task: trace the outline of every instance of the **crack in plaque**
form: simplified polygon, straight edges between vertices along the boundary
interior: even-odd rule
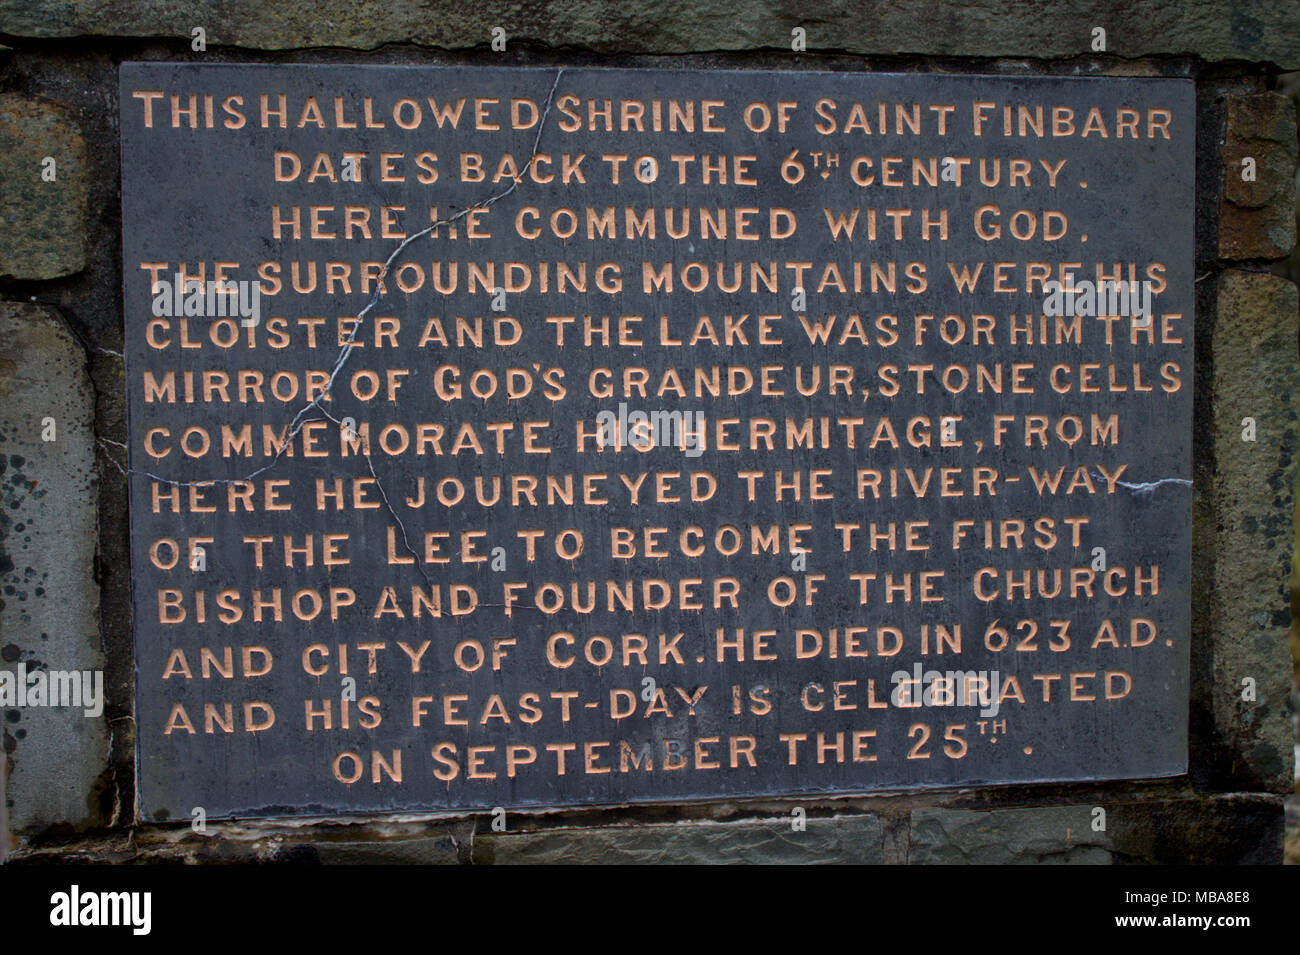
[[[414,565],[428,586],[432,586],[432,582],[422,566],[418,553],[414,550],[409,541],[405,525],[396,511],[391,504],[382,483],[375,470],[371,454],[368,450],[364,455],[366,462],[372,478],[375,482],[386,508],[401,531],[403,545],[408,553],[414,558]],[[346,429],[343,421],[335,417],[322,407],[317,409],[335,424]]]
[[[321,402],[330,395],[338,376],[355,348],[355,339],[364,319],[379,302],[384,280],[389,274],[393,263],[410,244],[444,226],[451,226],[472,211],[486,209],[509,196],[518,188],[525,174],[539,155],[540,144],[564,69],[559,68],[550,89],[528,160],[507,188],[481,202],[469,204],[451,217],[436,222],[403,240],[386,260],[369,301],[357,315],[348,338],[341,347],[326,385],[316,397],[299,411],[290,422],[289,430],[271,461],[242,478],[181,481],[165,478],[148,471],[124,466],[105,450],[104,455],[124,476],[141,475],[163,484],[176,487],[186,487],[245,484],[273,468],[279,461],[306,423],[323,419],[304,417],[314,409],[341,427],[341,422],[322,407]],[[389,511],[401,530],[404,544],[409,554],[416,559],[416,567],[426,582],[431,583],[419,561],[419,557],[409,543],[405,526],[391,504],[368,451],[364,455],[371,474]],[[113,444],[126,450],[126,445],[97,436],[99,445]]]
[[[1100,473],[1094,471],[1093,476],[1099,480],[1105,480],[1108,484],[1112,479],[1114,484],[1128,489],[1136,496],[1151,497],[1160,486],[1167,484],[1183,485],[1189,487],[1193,486],[1193,480],[1173,477],[1159,479],[1155,481],[1134,483],[1121,481],[1117,477],[1113,479],[1104,478]]]

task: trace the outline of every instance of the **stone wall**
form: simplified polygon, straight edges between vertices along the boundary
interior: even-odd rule
[[[1183,3],[1003,0],[779,3],[736,0],[725,5],[671,0],[647,6],[567,0],[550,4],[315,1],[254,5],[0,0],[0,195],[5,225],[0,238],[0,663],[104,669],[108,705],[96,719],[65,710],[9,710],[0,717],[10,860],[275,860],[479,863],[536,861],[1103,862],[1277,862],[1282,858],[1283,796],[1294,787],[1288,592],[1300,401],[1296,287],[1271,270],[1295,245],[1296,115],[1292,101],[1275,92],[1279,72],[1300,69],[1300,9],[1274,0],[1189,0]],[[127,538],[116,67],[123,61],[580,65],[1192,77],[1197,85],[1197,276],[1193,622],[1189,775],[1164,781],[1004,787],[853,798],[713,802],[679,806],[512,814],[505,832],[494,832],[485,817],[436,815],[212,824],[203,836],[184,826],[134,825],[131,611]],[[1258,161],[1254,183],[1235,175],[1243,155]],[[790,52],[791,29],[806,28],[808,52]],[[490,30],[500,26],[509,38],[504,53],[490,50]],[[1093,27],[1106,29],[1106,53],[1092,51]],[[1257,421],[1257,441],[1240,440],[1245,417]],[[1106,809],[1106,831],[1093,830],[1094,807]],[[796,807],[807,815],[805,832],[789,824]],[[1256,681],[1256,700],[1242,701],[1246,678]],[[56,161],[55,181],[40,176],[48,156]],[[192,49],[195,28],[204,30],[206,51]]]

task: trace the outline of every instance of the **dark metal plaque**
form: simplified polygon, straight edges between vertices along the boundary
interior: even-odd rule
[[[1194,90],[1190,81],[809,73],[136,64],[121,67],[124,262],[140,817],[154,820],[317,812],[584,805],[1175,775],[1186,771],[1190,563]]]

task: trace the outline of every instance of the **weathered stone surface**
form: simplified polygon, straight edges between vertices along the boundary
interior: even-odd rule
[[[103,668],[98,629],[98,589],[93,568],[97,533],[97,481],[93,429],[94,398],[82,348],[53,311],[36,305],[0,303],[0,486],[3,496],[0,525],[0,667],[5,669],[92,670]],[[8,792],[10,825],[15,832],[34,832],[59,824],[78,826],[104,822],[98,807],[99,780],[107,761],[107,727],[104,716],[86,717],[82,708],[44,707],[4,708],[1,733],[9,765]],[[42,440],[52,418],[54,441]]]
[[[1206,489],[1216,525],[1212,607],[1199,609],[1211,612],[1213,640],[1211,670],[1195,683],[1194,693],[1208,694],[1214,721],[1220,774],[1228,773],[1235,788],[1287,792],[1293,787],[1293,739],[1287,704],[1290,685],[1288,580],[1293,538],[1293,490],[1296,484],[1297,422],[1300,418],[1300,368],[1297,364],[1297,286],[1269,273],[1226,272],[1218,286],[1213,341],[1213,448],[1215,467],[1213,484]],[[1243,700],[1246,679],[1254,680],[1255,701]],[[1254,420],[1255,441],[1244,440],[1247,417]]]
[[[1195,865],[1276,865],[1281,863],[1284,832],[1284,810],[1282,797],[1251,793],[1226,794],[1117,804],[1113,809],[1107,808],[1108,833],[1113,844],[1112,853],[1116,864]]]
[[[912,812],[909,864],[1108,864],[1111,860],[1111,843],[1107,833],[1092,831],[1092,806],[1071,806],[985,811],[923,809]]]
[[[1285,837],[1284,864],[1291,865],[1300,865],[1300,794],[1294,794],[1286,799],[1285,806],[1286,833]]]
[[[923,808],[911,813],[910,864],[1276,864],[1282,860],[1283,810],[1281,797],[1233,794],[1175,799],[979,811]],[[1094,809],[1104,809],[1105,831],[1093,831]]]
[[[1296,235],[1296,194],[1295,175],[1297,158],[1296,111],[1291,98],[1275,93],[1264,93],[1248,96],[1229,96],[1226,103],[1227,127],[1223,149],[1224,187],[1220,208],[1220,257],[1231,260],[1285,258],[1294,246]],[[1243,180],[1243,159],[1254,159],[1255,177],[1253,181]]]
[[[136,827],[128,835],[118,828],[90,834],[50,835],[26,844],[10,857],[9,864],[315,864],[460,864],[467,861],[474,823],[413,823],[389,820],[340,823],[336,821],[283,825],[269,822],[209,824],[204,832],[194,832],[190,826]]]
[[[367,842],[319,842],[314,845],[317,858],[323,864],[369,865],[384,864],[450,865],[459,864],[457,844],[448,836],[429,838]]]
[[[80,272],[85,267],[86,145],[69,110],[51,101],[12,94],[0,95],[0,182],[5,183],[0,195],[0,276],[35,280],[52,279]],[[46,181],[42,175],[52,158],[54,181]]]
[[[480,834],[474,838],[473,861],[477,864],[547,863],[552,864],[637,864],[844,863],[877,864],[882,862],[882,825],[874,815],[807,818],[805,831],[795,832],[790,817],[777,817],[759,822],[710,822],[574,829],[553,829],[536,832]]]
[[[164,863],[363,864],[371,863],[474,864],[785,863],[1037,864],[1277,864],[1283,857],[1284,809],[1282,796],[1223,794],[986,810],[921,808],[900,820],[910,839],[910,853],[882,856],[882,820],[874,814],[807,819],[807,831],[795,833],[785,815],[766,820],[724,823],[696,820],[672,824],[556,828],[533,832],[481,833],[471,840],[466,823],[406,826],[385,824],[280,826],[272,823],[218,824],[202,836],[185,827],[141,827],[128,836],[115,829],[89,836],[52,837],[11,855],[10,864]],[[1105,832],[1092,830],[1096,806],[1106,809]]]
[[[1178,4],[1146,0],[1118,6],[1109,0],[1084,0],[1046,5],[1028,0],[812,0],[800,4],[750,0],[710,6],[693,0],[668,0],[654,5],[613,4],[591,0],[560,0],[545,4],[490,0],[471,5],[398,0],[380,7],[339,0],[237,7],[211,0],[194,3],[82,0],[0,0],[0,32],[26,37],[97,35],[174,37],[188,43],[194,27],[204,27],[208,44],[270,49],[323,46],[371,49],[386,43],[412,43],[451,48],[487,46],[493,26],[504,28],[509,40],[610,51],[677,52],[790,48],[792,28],[805,26],[809,50],[830,49],[872,55],[902,54],[1063,57],[1092,53],[1092,28],[1107,30],[1106,52],[1128,58],[1151,54],[1189,54],[1213,61],[1236,59],[1273,62],[1288,68],[1300,68],[1300,14],[1294,4],[1263,0],[1186,0]]]

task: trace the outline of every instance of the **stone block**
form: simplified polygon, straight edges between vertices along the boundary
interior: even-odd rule
[[[776,817],[761,821],[727,822],[695,822],[574,829],[557,828],[532,832],[480,833],[474,839],[473,860],[476,864],[670,864],[841,863],[876,864],[883,862],[881,822],[875,815],[807,818],[805,831],[795,831],[790,817]]]
[[[509,42],[614,52],[665,53],[774,50],[791,51],[791,29],[804,26],[809,50],[827,49],[865,55],[919,54],[945,56],[1066,58],[1093,54],[1093,28],[1106,29],[1105,53],[1131,59],[1147,55],[1189,55],[1212,61],[1241,60],[1274,63],[1285,69],[1300,69],[1300,17],[1295,4],[1270,0],[1140,0],[1119,6],[1110,0],[1077,0],[1049,5],[1007,0],[808,0],[776,4],[765,0],[732,0],[719,6],[697,0],[667,0],[651,5],[610,3],[605,0],[557,0],[543,5],[500,0],[463,4],[394,0],[381,10],[346,0],[319,0],[236,7],[216,0],[181,3],[174,0],[47,0],[0,0],[0,33],[39,38],[91,36],[172,37],[189,44],[193,27],[204,27],[207,45],[273,50],[315,47],[374,49],[388,43],[409,43],[449,49],[488,48],[493,27],[502,27]]]
[[[0,303],[0,525],[0,668],[11,673],[45,671],[102,671],[103,664],[98,627],[98,587],[94,573],[97,533],[97,478],[93,424],[94,397],[82,348],[57,315],[41,305]],[[102,825],[101,778],[107,766],[108,736],[105,715],[85,716],[85,708],[0,705],[0,736],[8,766],[7,793],[10,829],[15,833],[34,833],[52,827]]]
[[[992,810],[922,809],[912,811],[909,864],[1188,864],[1224,865],[1241,864],[1276,864],[1281,862],[1284,817],[1281,797],[1233,794],[1134,801]],[[1105,829],[1094,828],[1094,821],[1104,822]],[[1104,810],[1104,819],[1095,813]]]
[[[85,143],[70,110],[52,101],[13,94],[0,95],[0,181],[5,184],[0,196],[0,277],[31,280],[53,279],[77,273],[86,266],[85,218],[87,161]]]
[[[1224,186],[1220,206],[1219,257],[1231,260],[1286,258],[1294,246],[1296,237],[1296,189],[1297,139],[1295,103],[1288,97],[1273,92],[1226,98],[1226,133],[1223,148]],[[1251,160],[1253,178],[1245,178],[1245,160]]]
[[[1289,792],[1293,785],[1293,740],[1288,701],[1291,671],[1289,655],[1290,599],[1288,586],[1293,537],[1293,500],[1300,429],[1300,361],[1297,342],[1297,287],[1271,274],[1235,271],[1224,274],[1219,281],[1213,337],[1213,474],[1211,486],[1199,490],[1212,512],[1214,578],[1209,606],[1196,606],[1196,613],[1211,613],[1209,658],[1194,678],[1193,705],[1208,706],[1213,715],[1216,788]]]

